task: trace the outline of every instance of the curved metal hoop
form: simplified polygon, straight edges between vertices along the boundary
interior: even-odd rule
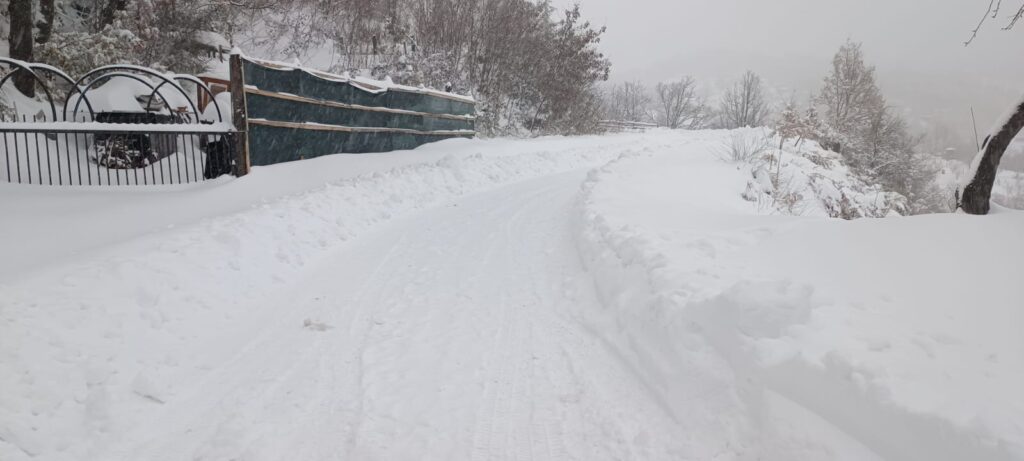
[[[215,96],[206,84],[200,79],[194,76],[185,74],[175,74],[172,78],[175,80],[184,80],[196,84],[198,88],[205,92],[205,93],[213,104],[217,112],[219,123],[224,121],[222,112],[215,98]],[[158,89],[164,85],[164,83],[159,84],[150,96],[151,99]]]
[[[47,72],[60,78],[70,85],[66,99],[70,97],[75,86],[75,81],[67,74],[61,70],[52,66],[36,63],[32,63],[27,65],[34,70]],[[86,105],[89,110],[91,119],[95,117],[95,112],[91,103],[85,95],[86,94],[80,94],[80,98],[85,100]],[[67,121],[67,114],[66,111],[63,115],[64,120]]]
[[[138,66],[126,65],[112,65],[101,67],[93,70],[84,75],[76,81],[73,89],[82,93],[83,89],[79,86],[84,82],[92,78],[88,87],[91,87],[95,81],[101,81],[106,76],[112,73],[116,73],[120,76],[131,75],[130,72],[135,72],[159,79],[162,83],[157,88],[164,84],[168,84],[178,91],[185,99],[189,103],[198,123],[200,115],[195,105],[181,86],[172,80],[154,70]],[[170,103],[160,94],[166,105],[170,108]],[[65,102],[65,111],[70,100],[70,96]],[[147,84],[150,88],[154,88],[151,84]]]
[[[105,73],[102,78],[96,78],[84,87],[76,87],[82,95],[84,95],[98,84],[109,78],[113,78],[117,77],[128,78],[139,82],[145,85],[151,89],[154,89],[154,85],[147,80],[137,75],[125,72],[119,72],[118,71]],[[72,113],[77,113],[79,107],[84,97],[78,100]],[[171,107],[169,103],[163,95],[157,93],[167,107]],[[93,112],[93,117],[96,117]]]
[[[17,68],[13,71],[4,76],[0,81],[0,89],[13,75],[22,70],[29,73],[33,78],[42,88],[47,97],[47,100],[50,106],[54,122],[57,121],[57,113],[49,87],[44,80],[37,73],[33,71],[30,64],[8,58],[0,57],[0,63],[4,63]]]

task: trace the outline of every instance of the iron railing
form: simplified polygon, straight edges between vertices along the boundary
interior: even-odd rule
[[[75,80],[62,71],[51,66],[0,57],[0,65],[10,69],[0,80],[0,90],[19,73],[31,78],[40,98],[28,104],[35,113],[30,117],[9,112],[11,108],[0,107],[0,137],[2,141],[0,165],[0,181],[53,185],[141,185],[190,183],[231,173],[237,135],[209,87],[201,80],[191,75],[166,74],[142,67],[127,65],[114,65],[97,68]],[[121,112],[94,106],[88,94],[114,79],[128,79],[147,93],[140,101],[140,111]],[[198,95],[204,95],[214,110],[203,112],[204,107],[191,99],[182,84],[194,84]],[[137,96],[125,94],[125,99]]]
[[[0,135],[3,160],[0,164],[0,181],[19,183],[54,185],[149,185],[190,183],[232,173],[236,133],[223,124],[208,125],[188,124],[161,125],[153,124],[125,124],[90,122],[48,122],[34,123],[24,118],[17,122],[0,119]]]

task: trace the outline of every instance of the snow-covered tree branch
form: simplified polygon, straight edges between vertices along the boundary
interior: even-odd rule
[[[1004,9],[1003,0],[991,0],[986,11],[978,23],[976,27],[972,30],[971,35],[964,45],[970,45],[977,37],[980,31],[988,21],[999,19],[1000,14]],[[1005,31],[1014,28],[1019,21],[1024,17],[1024,3],[1022,3],[1009,17],[1001,28]]]

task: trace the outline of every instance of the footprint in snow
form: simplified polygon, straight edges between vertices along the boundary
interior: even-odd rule
[[[332,327],[326,324],[318,322],[314,322],[313,320],[306,318],[303,324],[305,328],[313,331],[317,331],[321,332],[326,331],[332,328]]]

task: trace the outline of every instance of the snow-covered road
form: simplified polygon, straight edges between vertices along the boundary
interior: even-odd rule
[[[122,459],[180,459],[195,456],[210,459],[673,459],[683,441],[678,425],[621,361],[572,317],[578,309],[600,309],[574,249],[570,227],[571,206],[585,174],[575,171],[521,183],[465,198],[387,225],[307,273],[311,278],[270,301],[280,318],[267,324],[239,354],[205,378],[179,390],[176,400],[125,438],[128,443],[111,451]]]
[[[245,178],[170,190],[63,190],[0,186],[0,255],[0,319],[0,460],[565,460],[723,460],[1022,459],[1024,403],[1016,391],[1024,383],[1017,303],[1024,291],[1012,283],[1024,246],[1013,239],[1024,219],[1010,211],[982,220],[956,215],[845,222],[821,217],[835,194],[868,203],[876,193],[834,167],[818,175],[822,152],[788,153],[786,169],[807,179],[803,199],[811,217],[769,216],[763,198],[744,198],[758,178],[756,167],[722,161],[719,150],[730,134],[661,132],[644,135],[439,143],[416,151],[375,156],[338,156],[262,169]],[[947,271],[935,248],[975,240],[981,249],[945,250],[959,263],[982,269],[965,275]],[[986,295],[974,307],[974,290],[938,289],[962,280]],[[894,257],[889,271],[876,263]]]

